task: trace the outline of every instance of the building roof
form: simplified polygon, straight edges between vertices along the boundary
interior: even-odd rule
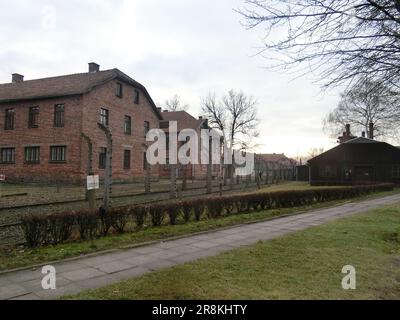
[[[297,162],[294,160],[289,158],[284,154],[277,154],[273,153],[275,154],[256,154],[256,160],[271,163],[287,163],[294,164]]]
[[[145,87],[124,73],[117,69],[111,69],[109,70],[101,71],[90,73],[83,73],[52,77],[13,83],[0,84],[0,103],[7,103],[31,100],[37,100],[78,95],[88,93],[96,87],[106,83],[115,79],[119,79],[130,84],[143,92],[149,101],[155,113],[161,119],[160,113],[150,95]]]
[[[363,145],[367,144],[376,145],[385,145],[389,147],[389,148],[393,148],[394,150],[398,151],[398,148],[390,144],[385,142],[379,141],[364,137],[358,137],[353,139],[346,142],[342,143],[327,151],[309,160],[308,159],[308,163],[311,163],[318,160],[322,158],[331,152],[335,150],[340,150],[344,148],[348,148],[352,145]]]
[[[207,121],[208,120],[202,119],[197,119],[185,111],[178,111],[176,112],[162,112],[162,117],[164,121],[177,121],[178,128],[178,132],[183,130],[186,129],[193,129],[197,130],[201,125]]]
[[[349,144],[353,144],[370,143],[381,143],[381,142],[371,139],[363,137],[359,137],[352,139],[344,143]]]

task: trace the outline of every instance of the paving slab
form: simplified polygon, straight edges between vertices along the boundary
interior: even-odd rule
[[[64,295],[74,294],[87,289],[97,288],[140,276],[147,273],[157,271],[177,265],[216,255],[237,248],[277,238],[281,236],[323,224],[333,220],[374,209],[383,206],[400,202],[400,194],[378,199],[372,199],[356,203],[349,203],[335,207],[321,209],[294,216],[281,218],[214,231],[199,235],[148,245],[141,247],[111,252],[89,257],[83,257],[68,261],[56,263],[55,267],[57,272],[57,290],[43,290],[41,286],[42,275],[40,268],[11,272],[0,275],[0,299],[30,300],[45,299],[56,299]]]
[[[16,284],[11,284],[9,285],[1,286],[0,289],[0,299],[3,300],[9,299],[20,296],[25,295],[30,293],[31,292],[20,285]]]
[[[100,271],[105,273],[110,274],[125,270],[132,268],[134,266],[126,261],[120,260],[116,261],[110,262],[107,263],[96,267],[96,269],[100,270]]]
[[[101,276],[107,274],[94,268],[83,268],[85,269],[81,269],[73,271],[63,273],[59,274],[64,278],[71,281],[76,282],[96,277]]]

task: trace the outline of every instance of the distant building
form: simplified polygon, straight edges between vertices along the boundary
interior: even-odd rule
[[[260,172],[264,172],[268,174],[269,180],[294,180],[295,178],[296,169],[297,161],[293,159],[288,158],[285,154],[277,154],[256,154],[255,159],[255,163],[256,171]]]
[[[209,129],[208,120],[201,117],[197,119],[185,111],[169,112],[171,111],[165,111],[161,113],[163,119],[160,123],[160,128],[166,132],[167,138],[167,142],[169,142],[169,125],[171,121],[177,123],[177,130],[178,134],[185,129],[190,129],[195,130],[199,138],[198,144],[199,146],[199,163],[201,159],[201,145],[200,141],[202,129]],[[207,164],[188,164],[190,165],[178,165],[178,178],[183,178],[185,173],[188,179],[207,179]],[[170,178],[171,174],[171,167],[168,163],[170,159],[167,159],[167,165],[159,165],[159,174],[160,178]],[[213,178],[217,177],[220,173],[221,167],[220,165],[212,165],[212,174]],[[178,148],[186,142],[178,142]],[[167,156],[169,151],[167,144]]]
[[[310,168],[310,181],[311,185],[347,185],[364,184],[380,182],[391,182],[400,184],[400,149],[387,143],[374,140],[374,134],[373,125],[371,124],[369,129],[369,138],[365,137],[365,133],[360,137],[353,138],[341,143],[336,147],[308,161]]]
[[[30,182],[52,182],[56,181],[81,182],[86,178],[88,163],[88,145],[82,138],[82,132],[93,141],[93,168],[95,174],[104,175],[107,145],[105,135],[98,127],[99,122],[111,129],[113,136],[113,177],[117,180],[133,180],[144,176],[144,154],[148,145],[145,138],[146,132],[152,128],[158,128],[161,115],[145,87],[116,68],[100,72],[100,66],[90,62],[88,72],[35,80],[25,81],[23,75],[13,74],[11,83],[0,84],[0,174],[5,174],[8,180]]]

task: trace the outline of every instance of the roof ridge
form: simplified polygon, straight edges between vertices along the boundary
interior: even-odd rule
[[[113,71],[117,71],[117,70],[123,73],[123,72],[115,68],[110,69],[104,70],[103,70],[93,73],[88,72],[76,73],[69,74],[57,76],[53,76],[41,78],[26,80],[20,83],[16,83],[19,84],[23,84],[35,81],[49,80],[53,79],[57,79],[65,77],[77,76],[86,75],[91,75]],[[0,83],[0,86],[7,85],[15,85],[15,83]]]

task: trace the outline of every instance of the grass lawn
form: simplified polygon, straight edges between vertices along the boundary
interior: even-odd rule
[[[160,272],[150,274],[118,284],[92,291],[85,292],[69,298],[74,299],[231,299],[400,299],[400,205],[394,205],[340,220],[266,242],[228,252],[215,257],[200,260],[196,262],[171,268]],[[341,272],[344,265],[353,265],[357,272],[357,289],[348,291],[342,290],[341,281],[344,276]]]
[[[351,201],[335,201],[302,207],[254,212],[250,214],[245,214],[222,217],[218,219],[206,219],[199,222],[193,222],[186,224],[179,224],[175,226],[166,225],[158,228],[149,228],[130,233],[112,235],[90,241],[81,241],[34,249],[20,248],[4,248],[0,249],[0,271],[46,263],[54,261],[102,251],[110,249],[118,249],[151,241],[167,239],[173,237],[182,236],[194,233],[218,229],[248,222],[254,222],[288,214],[296,214],[315,209],[332,206]],[[374,197],[380,197],[400,192],[398,189],[394,191],[375,194],[354,199],[352,201],[359,201]]]

